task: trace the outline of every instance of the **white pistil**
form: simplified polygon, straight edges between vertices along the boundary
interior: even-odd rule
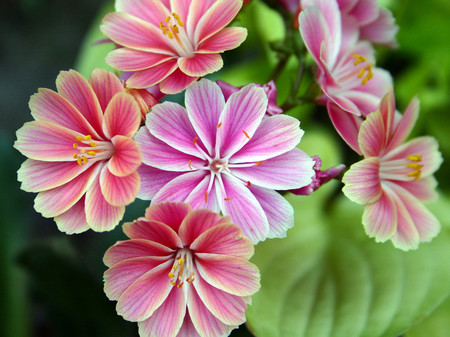
[[[172,16],[167,16],[164,20],[164,22],[160,22],[160,28],[162,32],[170,41],[171,45],[175,50],[180,57],[185,57],[189,58],[194,55],[194,51],[193,46],[191,41],[187,35],[184,28],[184,24],[179,16],[173,11]]]
[[[188,283],[189,284],[193,283],[195,280],[194,266],[193,265],[192,256],[190,250],[183,248],[178,251],[173,263],[172,270],[168,273],[169,279],[170,277],[170,282],[173,286],[177,286],[178,288],[182,288],[184,284]]]

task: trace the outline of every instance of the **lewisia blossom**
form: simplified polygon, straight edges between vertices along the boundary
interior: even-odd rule
[[[121,81],[112,73],[98,69],[93,71],[88,83],[78,72],[73,70],[61,72],[56,80],[57,92],[47,89],[39,89],[39,92],[31,97],[29,105],[35,121],[29,122],[17,131],[17,140],[13,146],[28,158],[22,165],[18,172],[18,180],[22,182],[21,189],[30,192],[38,192],[35,202],[35,209],[45,217],[54,217],[59,229],[69,234],[82,232],[91,228],[96,231],[104,231],[113,229],[123,217],[125,206],[134,200],[140,186],[140,178],[136,170],[141,162],[141,155],[137,145],[132,138],[139,128],[140,120],[140,110],[132,96],[126,93]]]
[[[365,159],[351,166],[343,178],[344,185],[343,192],[349,199],[360,204],[366,205],[363,217],[363,224],[368,235],[375,238],[378,243],[391,239],[395,247],[405,250],[416,249],[420,242],[429,241],[440,231],[439,221],[423,206],[422,202],[432,200],[438,196],[435,190],[437,183],[433,175],[443,161],[436,140],[431,137],[419,137],[404,143],[418,117],[419,103],[415,97],[401,117],[396,116],[394,96],[391,90],[383,99],[380,104],[379,109],[368,116],[361,126],[359,136],[359,145]]]
[[[180,92],[199,78],[222,68],[223,62],[220,53],[238,47],[245,39],[247,35],[247,29],[239,27],[225,27],[235,18],[242,6],[242,0],[203,0],[181,1],[141,0],[130,1],[124,0],[116,0],[116,12],[107,14],[103,20],[101,27],[102,32],[110,38],[119,48],[111,52],[105,60],[116,69],[135,72],[127,81],[127,86],[135,88],[145,88],[159,83],[161,92],[168,94],[172,94]]]
[[[123,226],[124,233],[132,240],[119,241],[105,253],[104,262],[109,268],[104,274],[105,292],[110,300],[117,300],[117,312],[127,320],[138,322],[140,337],[162,336],[167,337],[185,337],[228,336],[231,330],[245,322],[245,311],[251,300],[250,296],[259,290],[259,272],[256,266],[247,260],[253,255],[253,243],[243,236],[240,228],[232,224],[229,217],[222,217],[208,209],[192,210],[191,206],[185,203],[164,202],[160,204],[152,204],[147,210],[145,216]]]
[[[231,216],[232,222],[242,227],[243,233],[255,243],[270,237],[284,237],[287,229],[294,225],[293,207],[274,190],[289,190],[308,185],[314,174],[314,161],[296,146],[304,133],[299,127],[299,121],[292,117],[283,115],[266,116],[268,98],[263,89],[251,84],[232,94],[226,102],[223,93],[217,84],[205,78],[187,88],[185,98],[186,109],[176,103],[166,102],[156,105],[147,117],[146,126],[141,128],[135,138],[143,154],[143,165],[139,168],[142,184],[138,197],[158,203],[165,200],[190,202],[194,209],[205,208]]]

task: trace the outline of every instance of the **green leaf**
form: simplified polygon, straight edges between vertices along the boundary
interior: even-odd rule
[[[262,271],[261,289],[253,298],[253,303],[248,312],[248,324],[257,337],[263,337],[395,337],[404,332],[432,311],[449,294],[450,265],[448,258],[450,251],[450,237],[447,229],[431,242],[422,244],[417,251],[406,252],[396,249],[389,243],[380,244],[367,237],[361,224],[362,207],[341,197],[328,214],[324,214],[322,205],[331,186],[326,185],[309,197],[287,197],[294,207],[296,226],[289,231],[286,239],[263,242],[257,246],[254,261]]]

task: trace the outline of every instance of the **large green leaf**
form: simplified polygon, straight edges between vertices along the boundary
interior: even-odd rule
[[[287,197],[295,209],[296,226],[288,232],[288,238],[281,240],[270,240],[257,246],[254,261],[262,272],[262,288],[253,298],[253,303],[248,312],[248,324],[257,337],[351,337],[355,336],[374,337],[396,337],[431,312],[449,293],[450,265],[448,258],[450,251],[450,238],[447,228],[431,243],[422,244],[417,251],[404,252],[394,248],[390,243],[378,244],[366,236],[361,225],[362,208],[341,197],[328,213],[324,214],[323,207],[332,186],[325,186],[310,197]]]

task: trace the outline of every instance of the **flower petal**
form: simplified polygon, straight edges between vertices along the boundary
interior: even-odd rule
[[[125,48],[119,48],[112,51],[108,54],[105,61],[115,69],[120,69],[123,71],[134,71],[148,69],[170,60],[174,58],[174,56],[163,54],[137,50]]]
[[[199,45],[197,49],[197,53],[221,53],[227,50],[235,49],[243,43],[247,37],[247,29],[240,27],[226,27],[221,30],[215,34],[205,40]]]
[[[178,235],[172,228],[165,224],[161,222],[152,220],[148,220],[147,218],[140,218],[130,223],[125,223],[123,226],[123,230],[126,235],[130,238],[135,239],[143,239],[153,241],[160,244],[172,249],[182,248],[183,246],[181,241]]]
[[[202,79],[195,83],[194,83],[186,89],[185,100],[186,109],[190,122],[194,128],[200,139],[205,146],[209,153],[212,153],[215,146],[216,136],[219,119],[225,105],[225,99],[219,86],[215,83],[206,79]]]
[[[220,255],[216,254],[196,253],[196,266],[200,275],[206,282],[215,287],[228,293],[239,296],[247,296],[252,295],[259,290],[260,286],[259,281],[260,276],[257,267],[253,264],[246,260],[238,257]]]
[[[142,164],[137,170],[141,180],[141,184],[140,189],[136,197],[143,200],[152,200],[156,193],[172,180],[181,174],[178,172],[166,171],[155,168]]]
[[[218,128],[216,142],[216,148],[220,149],[220,158],[228,157],[232,155],[242,148],[253,136],[266,112],[268,101],[267,96],[262,88],[258,88],[255,84],[251,84],[244,87],[237,92],[231,95],[227,101],[223,112],[220,117],[219,122],[220,127]]]
[[[154,67],[141,70],[134,72],[132,76],[127,79],[126,83],[128,87],[133,88],[147,88],[151,86],[155,85],[159,83],[165,79],[175,71],[177,70],[178,66],[175,59],[171,59],[164,62],[154,66]]]
[[[209,53],[207,54],[197,53],[191,57],[180,57],[177,62],[180,70],[187,75],[193,77],[202,77],[208,74],[215,72],[219,70],[223,67],[223,61],[221,55],[218,53]]]
[[[111,141],[114,146],[114,154],[109,160],[107,165],[110,172],[117,176],[121,177],[126,176],[135,172],[140,165],[142,161],[142,157],[138,146],[134,140],[130,138],[123,136],[114,136]]]
[[[56,80],[56,86],[59,94],[60,94],[72,103],[82,114],[97,133],[101,136],[103,136],[101,127],[102,125],[103,115],[99,101],[94,91],[86,79],[83,78],[81,74],[73,70],[68,71],[61,71]]]
[[[67,234],[78,234],[86,231],[90,228],[87,223],[86,219],[85,210],[85,197],[83,196],[79,201],[65,212],[55,217],[54,219],[56,223],[59,230]]]
[[[417,120],[419,113],[419,101],[417,97],[414,97],[411,101],[398,123],[396,125],[391,138],[387,147],[386,152],[397,147],[403,143],[409,135],[411,131]]]
[[[170,272],[173,261],[168,261],[154,268],[139,278],[131,285],[127,289],[119,298],[116,308],[118,314],[123,316],[125,320],[136,321],[142,321],[151,316],[154,312],[167,298],[172,288],[168,274]]]
[[[187,88],[187,87],[198,79],[198,77],[193,77],[183,73],[180,69],[176,68],[171,74],[161,81],[160,85],[160,89],[162,93],[169,94],[175,94],[180,92]]]
[[[103,69],[94,69],[91,74],[89,79],[89,83],[94,91],[99,101],[102,111],[105,111],[108,105],[112,98],[115,94],[120,92],[124,92],[124,86],[119,79],[114,73],[107,71]]]
[[[257,162],[254,166],[244,167],[233,167],[232,164],[228,164],[233,175],[246,182],[270,189],[286,190],[303,187],[310,184],[315,173],[313,167],[315,163],[314,160],[298,148],[295,148],[287,152],[276,157],[271,158],[266,161]]]
[[[94,231],[101,232],[111,230],[115,228],[123,217],[125,210],[125,206],[114,206],[108,203],[102,193],[99,181],[97,179],[88,190],[86,194],[86,218],[89,225]]]
[[[237,226],[228,222],[222,222],[224,223],[219,223],[197,235],[190,235],[194,239],[190,245],[190,249],[197,252],[219,254],[238,257],[248,260],[254,254],[254,247],[251,241],[242,235],[242,230]]]
[[[189,203],[195,209],[200,209],[204,208],[220,213],[220,208],[215,190],[216,182],[214,176],[215,175],[207,174],[189,194],[186,198],[185,201]],[[213,181],[211,184],[211,179]]]
[[[425,177],[419,179],[419,180],[411,182],[412,181],[401,181],[399,180],[395,181],[396,184],[406,190],[413,196],[419,200],[423,202],[430,202],[434,201],[438,198],[438,194],[436,190],[437,184],[438,186],[437,180],[432,175]]]
[[[277,192],[273,190],[260,187],[259,186],[251,185],[249,189],[261,206],[268,220],[269,226],[268,238],[281,238],[286,237],[286,231],[294,226],[294,209],[286,199]]]
[[[342,190],[346,197],[352,201],[362,205],[375,202],[381,197],[382,191],[379,173],[380,167],[380,159],[377,157],[372,157],[360,161],[352,165],[348,171],[344,175],[342,181],[345,185]]]
[[[379,111],[375,111],[367,116],[366,120],[362,123],[359,134],[358,139],[359,146],[361,150],[365,157],[380,156],[386,145],[387,136],[382,115]]]
[[[125,93],[118,93],[113,96],[108,105],[105,112],[104,116],[103,133],[110,139],[115,136],[120,135],[128,137],[133,137],[140,125],[141,115],[139,107],[132,95]]]
[[[179,228],[185,219],[192,210],[192,208],[189,204],[185,203],[177,202],[169,202],[155,203],[153,202],[151,206],[147,208],[145,214],[145,218],[155,221],[161,222],[173,229],[179,236]]]
[[[226,175],[222,175],[224,190],[219,190],[218,185],[216,185],[216,189],[221,209],[224,215],[230,215],[233,223],[241,227],[244,234],[254,243],[265,240],[269,231],[269,226],[267,218],[261,206],[253,195],[245,185],[239,179]]]
[[[170,9],[164,5],[163,1],[157,0],[117,0],[115,6],[116,11],[121,12],[125,12],[139,18],[152,24],[157,27],[159,27],[159,23],[163,21],[166,17],[170,15]]]
[[[175,337],[180,329],[183,323],[186,312],[186,300],[184,292],[176,287],[173,287],[167,298],[150,317],[143,321],[138,322],[139,332],[139,336],[154,336]]]
[[[369,40],[374,43],[384,45],[388,47],[395,48],[399,46],[395,38],[395,36],[398,31],[399,27],[395,24],[395,20],[391,12],[384,8],[380,8],[380,10],[378,18],[365,26],[361,27],[360,32],[362,38]]]
[[[106,201],[111,205],[116,206],[120,206],[127,205],[133,202],[135,199],[140,186],[140,179],[138,174],[136,171],[127,176],[120,177],[113,174],[108,170],[106,165],[102,170],[100,177],[100,185],[102,193]]]
[[[186,311],[185,317],[182,325],[176,337],[201,337],[196,329],[193,324],[189,314],[189,311]]]
[[[260,161],[275,157],[291,150],[299,143],[304,133],[304,131],[299,128],[300,123],[298,120],[290,116],[284,115],[278,115],[264,118],[253,136],[248,143],[230,158],[230,162],[234,163]]]

